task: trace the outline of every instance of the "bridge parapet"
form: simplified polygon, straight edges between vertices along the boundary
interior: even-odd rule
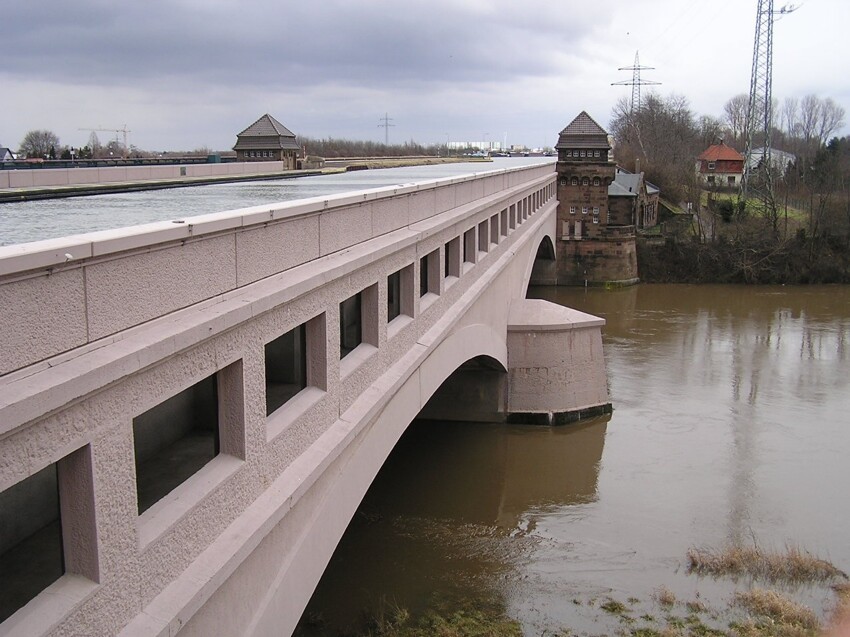
[[[0,607],[4,634],[171,634],[181,627],[184,634],[278,634],[296,620],[358,500],[348,490],[365,488],[399,435],[446,377],[465,360],[485,355],[508,370],[507,328],[512,303],[524,295],[539,243],[555,235],[555,172],[547,165],[237,211],[0,250],[0,303],[8,329],[0,337],[0,510],[15,520],[50,521],[66,551],[55,572],[19,607]],[[196,460],[168,464],[164,454],[194,435],[210,443]],[[0,553],[17,550],[37,528],[16,524],[15,536],[0,540]],[[202,415],[201,422],[171,435],[188,413]],[[254,601],[235,610],[231,589],[244,587],[237,597]],[[313,521],[328,519],[320,534],[311,534]],[[371,445],[367,463],[352,454]],[[339,477],[357,467],[351,481]]]
[[[433,181],[242,209],[34,243],[0,247],[0,305],[3,309],[3,325],[15,326],[0,333],[0,375],[250,284],[447,212],[468,205],[468,214],[489,204],[483,200],[551,172],[551,164]]]

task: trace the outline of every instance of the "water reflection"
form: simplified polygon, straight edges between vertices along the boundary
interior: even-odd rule
[[[325,635],[355,625],[364,609],[374,609],[382,597],[391,596],[393,602],[417,612],[436,599],[503,601],[502,581],[516,579],[507,573],[541,542],[535,535],[534,513],[594,501],[608,418],[604,417],[575,427],[550,428],[426,421],[413,423],[381,470],[338,548],[315,593],[306,615],[320,613],[325,621]]]
[[[311,608],[350,617],[381,596],[398,597],[416,609],[435,591],[473,598],[479,591],[498,600],[529,636],[570,627],[575,634],[614,634],[623,627],[599,609],[597,600],[637,598],[642,612],[659,612],[651,607],[652,594],[660,585],[671,589],[680,600],[704,599],[722,609],[737,584],[688,576],[684,562],[689,547],[720,547],[730,540],[773,548],[800,546],[850,571],[850,502],[842,490],[850,481],[850,426],[850,380],[846,345],[850,328],[850,287],[643,286],[613,291],[532,287],[530,294],[607,318],[603,341],[614,414],[586,428],[546,429],[428,423],[417,425],[382,472],[314,597]],[[827,594],[802,602],[822,606]]]

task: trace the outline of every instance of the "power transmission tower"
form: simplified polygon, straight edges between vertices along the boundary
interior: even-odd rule
[[[639,62],[639,53],[636,51],[634,63],[631,67],[619,67],[618,70],[630,70],[633,72],[632,79],[611,83],[612,86],[617,85],[632,86],[632,92],[630,106],[630,115],[632,115],[640,109],[640,87],[643,85],[658,85],[662,83],[648,80],[642,80],[640,72],[643,70],[654,70],[655,67],[641,66]]]
[[[763,151],[760,164],[762,178],[760,185],[760,198],[769,203],[773,201],[773,182],[771,174],[772,108],[773,27],[774,16],[788,14],[799,8],[792,5],[785,5],[778,10],[774,10],[774,0],[758,0],[757,15],[754,39],[752,68],[746,126],[745,162],[742,183],[742,198],[746,200],[752,185],[752,159],[756,135],[760,133],[763,137]]]
[[[385,116],[378,121],[383,122],[377,126],[385,128],[385,145],[388,146],[388,131],[389,127],[393,127],[396,125],[388,123],[395,118],[389,118],[387,113],[385,113]]]
[[[646,153],[643,145],[639,127],[637,124],[636,117],[640,110],[640,87],[643,85],[658,85],[661,83],[653,81],[641,79],[641,70],[654,70],[654,67],[642,66],[639,62],[639,56],[638,51],[636,51],[634,63],[631,67],[619,67],[618,70],[630,70],[633,72],[632,79],[611,83],[612,86],[618,85],[631,86],[632,90],[629,114],[629,125],[634,134],[637,139],[641,152],[645,158]]]

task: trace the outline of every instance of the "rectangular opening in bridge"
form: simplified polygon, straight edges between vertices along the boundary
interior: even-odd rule
[[[500,233],[502,237],[506,237],[508,234],[508,208],[501,210],[500,217]]]
[[[93,481],[90,447],[86,445],[51,464],[0,493],[0,622],[4,621],[67,573],[81,575],[95,582],[99,579],[94,507]]]
[[[455,238],[446,243],[444,257],[445,262],[444,266],[446,278],[452,277],[456,278],[460,276],[461,257],[460,248],[460,236]]]
[[[476,261],[477,254],[476,237],[476,228],[472,228],[464,232],[462,249],[463,271],[467,271]]]
[[[362,327],[361,294],[359,292],[341,303],[339,307],[340,315],[340,360],[351,353],[362,341]]]
[[[498,213],[490,217],[490,244],[498,244],[499,240],[499,217]]]
[[[379,298],[378,283],[368,287],[340,303],[339,310],[340,376],[345,377],[376,351],[379,343]]]
[[[138,506],[140,515],[185,482],[220,454],[226,454],[244,458],[244,405],[242,373],[242,361],[239,360],[171,397],[133,419],[133,430]]]
[[[413,300],[413,292],[414,272],[413,263],[389,275],[387,281],[388,286],[387,297],[387,319],[388,323],[392,323],[396,318],[403,317],[412,317],[414,313]]]
[[[486,220],[478,224],[478,248],[480,255],[489,251],[489,238],[488,236],[489,232],[488,221]]]
[[[427,254],[419,260],[419,297],[429,294],[440,295],[440,250],[435,250]]]
[[[516,204],[512,204],[509,209],[509,224],[510,230],[514,230],[517,225],[516,210]]]
[[[301,324],[265,345],[266,415],[270,415],[307,386],[307,333],[306,324]]]

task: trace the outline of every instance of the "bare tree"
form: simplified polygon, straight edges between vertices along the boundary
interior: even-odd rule
[[[819,116],[817,124],[816,135],[820,145],[825,145],[829,140],[833,133],[842,127],[844,123],[845,110],[831,98],[827,98],[821,101],[821,105],[819,111]]]
[[[91,152],[91,158],[97,158],[101,157],[102,151],[102,146],[99,140],[97,133],[94,131],[92,131],[89,136],[88,144],[87,145]]]
[[[627,104],[621,101],[615,104],[609,129],[616,140],[615,156],[621,165],[629,166],[635,157],[641,157],[643,161],[641,165],[649,180],[661,188],[667,197],[677,201],[684,196],[683,185],[688,176],[694,171],[694,159],[702,148],[700,130],[686,98],[674,95],[663,98],[653,92],[644,98],[637,112],[630,112]]]
[[[51,148],[55,150],[60,144],[59,137],[51,131],[42,129],[38,130],[32,130],[27,133],[21,143],[19,151],[22,154],[32,158],[45,158],[50,154]]]
[[[803,97],[800,103],[800,117],[799,121],[800,127],[800,136],[806,148],[810,150],[816,138],[818,125],[820,118],[821,102],[815,94],[810,94]]]
[[[747,119],[747,115],[749,100],[748,95],[743,93],[735,96],[728,100],[724,106],[722,120],[726,126],[731,137],[731,142],[740,142],[743,138],[746,131]]]
[[[799,121],[799,102],[797,98],[791,97],[786,97],[783,102],[780,113],[780,125],[782,130],[790,137],[795,137],[798,133]]]
[[[724,130],[723,123],[718,118],[708,115],[704,115],[699,118],[699,132],[702,143],[705,147],[715,143],[718,139],[722,139]]]

